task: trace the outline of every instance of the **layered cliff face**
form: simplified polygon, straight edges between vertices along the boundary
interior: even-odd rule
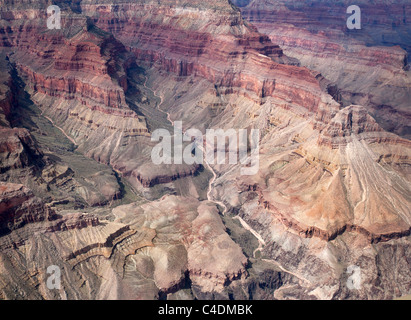
[[[307,140],[300,144],[297,149],[273,162],[259,172],[265,181],[258,182],[261,205],[279,215],[280,219],[303,236],[316,236],[322,239],[331,240],[347,230],[362,233],[372,242],[410,235],[411,229],[408,204],[410,200],[408,191],[409,185],[409,172],[410,142],[383,131],[361,106],[349,106],[339,112],[316,138],[314,133],[309,137],[299,136],[300,139]],[[386,181],[382,186],[375,181]],[[389,167],[392,172],[386,172]]]
[[[130,181],[135,184],[140,183],[145,186],[157,178],[142,176],[138,169],[145,163],[151,163],[150,152],[153,145],[150,141],[150,134],[144,117],[138,114],[127,105],[125,93],[128,89],[127,70],[134,61],[121,44],[110,35],[103,32],[88,22],[86,16],[73,13],[70,8],[63,4],[62,30],[47,30],[44,22],[46,18],[46,3],[34,5],[27,3],[18,6],[18,10],[6,12],[2,21],[3,37],[3,46],[12,48],[10,59],[24,83],[32,101],[41,108],[42,115],[51,121],[56,127],[60,128],[76,147],[78,151],[91,158],[113,167],[121,174],[128,177],[141,177],[139,181]],[[162,176],[169,176],[168,182],[173,181],[166,168]],[[4,8],[13,8],[13,3]],[[183,172],[194,171],[186,168]]]
[[[81,156],[72,156],[72,143],[60,129],[53,128],[52,123],[31,109],[30,101],[26,101],[26,97],[18,82],[15,70],[9,61],[8,56],[1,55],[0,63],[2,67],[2,72],[0,76],[3,85],[0,89],[1,95],[1,108],[2,120],[0,128],[0,155],[1,159],[0,172],[1,180],[13,183],[24,184],[33,190],[37,196],[46,197],[51,201],[58,203],[72,201],[74,206],[91,205],[101,204],[120,196],[120,187],[112,170],[93,164],[95,168],[84,171],[79,163],[83,161],[93,163]],[[55,156],[56,152],[61,158]]]
[[[344,33],[352,35],[355,39],[363,41],[368,45],[373,46],[377,45],[392,46],[398,45],[409,51],[410,42],[409,33],[409,21],[410,5],[406,0],[384,1],[376,3],[361,0],[355,3],[362,9],[364,14],[361,17],[361,28],[364,32],[354,32],[347,30],[346,23],[348,17],[347,8],[353,4],[349,1],[345,0],[336,1],[331,4],[325,0],[318,0],[307,3],[306,1],[270,0],[248,0],[244,1],[240,0],[233,0],[233,3],[239,6],[247,20],[254,20],[257,24],[259,20],[269,23],[273,23],[276,21],[283,22],[316,33],[322,30],[325,33],[332,33],[332,28],[337,35],[339,30]]]
[[[302,65],[317,71],[339,87],[344,105],[360,104],[366,107],[382,126],[387,130],[409,138],[410,106],[410,76],[407,55],[410,51],[410,29],[408,21],[411,7],[406,1],[382,2],[377,4],[361,1],[356,3],[361,9],[361,30],[347,30],[346,21],[350,15],[345,12],[352,3],[348,1],[335,2],[331,5],[323,1],[315,1],[310,4],[304,2],[286,1],[262,1],[256,0],[243,3],[242,12],[245,18],[256,26],[260,32],[270,36],[271,40],[282,48],[286,54],[298,59]]]
[[[29,221],[0,238],[0,298],[93,299],[193,299],[230,298],[293,299],[298,298],[333,299],[389,299],[411,293],[409,236],[411,231],[410,194],[410,141],[394,133],[407,133],[409,76],[404,67],[405,52],[398,48],[366,47],[365,44],[379,44],[377,38],[348,40],[340,24],[335,32],[317,33],[315,28],[329,25],[340,11],[331,9],[334,18],[313,24],[313,29],[302,30],[308,18],[302,2],[283,2],[275,9],[285,18],[276,20],[275,31],[294,35],[296,41],[262,30],[273,22],[264,8],[271,8],[280,2],[253,1],[243,8],[244,15],[259,27],[243,20],[240,10],[227,1],[86,1],[69,4],[61,1],[63,30],[46,30],[44,24],[46,3],[8,3],[2,13],[2,51],[8,54],[10,62],[0,120],[7,130],[2,157],[3,181],[18,180],[26,186],[45,185],[40,194],[60,214],[49,221],[28,218],[16,205],[1,211],[9,226],[16,221]],[[175,121],[183,121],[183,130],[259,128],[261,134],[258,173],[252,176],[241,175],[242,165],[154,165],[149,157],[153,146],[149,136],[157,128],[171,129]],[[46,288],[47,268],[50,264],[62,268],[62,289],[53,291]],[[348,286],[349,266],[360,267],[362,274],[361,288],[353,290]],[[319,1],[312,5],[316,20],[330,10]],[[29,145],[40,161],[23,156],[28,152],[19,145]],[[392,113],[375,114],[375,107],[383,103]],[[34,174],[21,181],[21,170],[27,166]],[[304,60],[309,55],[321,68],[314,67]],[[397,125],[391,132],[386,132],[388,120]],[[318,37],[323,37],[323,46],[313,44]],[[397,43],[404,46],[407,41],[404,34]],[[306,42],[299,39],[309,33]],[[349,82],[358,77],[356,86]],[[407,23],[399,23],[400,31]]]
[[[89,30],[86,17],[67,12],[63,22],[63,32],[49,30],[43,25],[44,12],[38,9],[31,13],[35,16],[27,22],[28,33],[24,28],[11,29],[6,35],[8,45],[14,47],[16,52],[11,55],[11,61],[15,63],[20,75],[32,91],[32,99],[43,108],[43,113],[51,118],[58,125],[62,125],[62,129],[82,147],[85,142],[85,138],[91,134],[109,135],[111,130],[116,130],[133,135],[148,133],[143,120],[139,118],[126,104],[124,92],[126,86],[123,79],[124,75],[123,65],[127,62],[126,57],[122,56],[122,47],[107,35],[99,34],[97,30]],[[7,24],[12,25],[26,12],[22,10],[19,14],[14,14],[6,20],[2,21],[6,30]],[[102,120],[104,114],[111,115],[112,123]],[[92,126],[97,130],[89,130]]]
[[[0,185],[1,199],[0,210],[1,214],[0,225],[1,234],[3,235],[29,223],[44,221],[53,219],[54,212],[44,205],[41,199],[35,197],[33,193],[22,185],[19,185],[1,182]]]
[[[52,221],[40,223],[41,212],[37,212],[30,219],[30,223],[11,233],[0,238],[0,268],[1,272],[0,281],[0,298],[6,299],[131,299],[129,285],[124,279],[124,266],[128,256],[135,254],[137,250],[152,245],[152,240],[155,235],[154,231],[143,227],[131,228],[127,225],[105,221],[100,221],[96,216],[81,214],[67,214],[62,217],[55,217]],[[47,285],[50,274],[46,273],[50,266],[58,267],[61,275],[61,287],[52,291]],[[10,214],[14,214],[16,220],[21,211],[28,201],[21,205],[13,207],[14,210],[9,209]],[[32,203],[26,209],[33,211],[34,207]],[[24,215],[20,219],[28,219]]]
[[[254,94],[261,99],[272,94],[275,87],[277,96],[286,95],[285,91],[294,89],[289,76],[299,74],[299,94],[309,96],[312,100],[308,107],[319,102],[318,92],[312,93],[312,89],[319,91],[316,82],[308,70],[284,65],[295,61],[285,56],[279,48],[271,43],[268,38],[258,33],[252,28],[244,24],[238,11],[227,3],[219,3],[224,9],[206,9],[203,4],[189,2],[182,4],[167,3],[154,7],[150,1],[131,5],[127,3],[116,5],[82,2],[83,11],[93,17],[95,22],[101,28],[112,33],[134,53],[141,62],[146,61],[150,64],[157,63],[160,69],[181,76],[195,76],[204,78],[210,82],[240,95]],[[270,76],[270,72],[276,76],[274,81]]]

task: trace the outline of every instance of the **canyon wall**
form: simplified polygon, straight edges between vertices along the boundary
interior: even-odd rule
[[[1,2],[0,43],[9,71],[4,74],[0,119],[4,135],[0,136],[2,181],[22,183],[15,187],[29,197],[29,209],[20,210],[18,205],[9,205],[0,211],[6,235],[0,238],[0,298],[57,299],[204,299],[220,298],[247,299],[258,297],[266,299],[390,299],[411,293],[410,242],[411,225],[410,170],[411,142],[407,139],[409,107],[409,73],[406,64],[407,23],[398,18],[398,28],[388,28],[389,35],[398,31],[400,47],[392,48],[371,33],[350,38],[344,29],[345,20],[332,29],[330,25],[345,13],[344,1],[331,8],[324,1],[314,1],[311,10],[315,15],[310,17],[302,1],[236,1],[241,10],[228,1],[89,1],[61,2],[63,29],[46,30],[46,2]],[[171,128],[174,121],[183,121],[183,129],[260,129],[259,172],[252,176],[241,175],[241,165],[154,165],[151,160],[151,134],[155,128]],[[46,208],[26,189],[30,184],[43,186],[44,201],[51,207],[62,201],[77,204],[49,219]],[[50,264],[62,266],[64,289],[52,292],[46,288],[45,271]],[[347,284],[347,267],[359,266],[364,276],[360,290],[352,291]],[[406,3],[394,1],[393,16],[400,17],[400,6],[408,13]],[[380,14],[385,6],[377,7],[375,15],[385,31],[388,23]],[[27,166],[33,173],[23,178]]]

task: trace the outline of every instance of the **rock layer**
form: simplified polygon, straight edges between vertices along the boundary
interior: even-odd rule
[[[69,6],[61,2],[63,13],[63,30],[46,30],[43,24],[46,3],[16,2],[5,4],[2,13],[2,51],[9,53],[12,83],[6,81],[0,119],[8,131],[2,158],[17,160],[6,166],[5,173],[11,176],[28,164],[47,187],[43,194],[50,195],[59,190],[73,196],[73,190],[88,200],[83,206],[60,211],[53,221],[44,221],[41,203],[28,199],[38,219],[26,214],[31,210],[19,211],[20,200],[4,202],[4,223],[8,228],[0,240],[0,298],[59,299],[209,299],[216,298],[247,299],[260,297],[266,299],[389,299],[410,293],[410,272],[410,141],[386,130],[387,126],[373,111],[375,106],[383,104],[399,118],[407,111],[408,77],[402,48],[364,47],[366,39],[360,37],[354,42],[347,42],[341,28],[332,36],[305,30],[293,40],[263,33],[241,17],[241,12],[228,1],[126,1],[118,2],[86,0]],[[260,129],[260,170],[253,176],[241,176],[241,165],[215,164],[154,166],[150,158],[152,128],[170,128],[173,121],[183,121],[183,129]],[[9,122],[13,107],[21,123],[32,129],[39,146],[39,164],[23,157],[28,151],[20,146],[24,141],[9,132],[24,133],[28,130],[10,128],[17,120]],[[340,66],[346,62],[350,75],[343,75],[337,67],[327,73],[298,60],[324,35],[324,45],[313,51],[319,62],[338,56]],[[275,30],[293,32],[307,22],[302,3],[283,1],[277,12],[297,13],[286,17]],[[61,267],[63,288],[54,292],[46,288],[47,268],[50,264]],[[351,266],[361,267],[363,278],[360,290],[349,290],[347,269]],[[41,111],[32,119],[19,107],[38,104]],[[358,76],[364,85],[354,92],[348,85],[348,79]],[[386,105],[381,98],[390,89],[400,97]],[[319,0],[313,5],[317,17],[329,11]],[[108,178],[102,164],[110,165],[117,173]],[[53,135],[63,138],[64,143],[47,145]],[[6,93],[14,85],[28,96]],[[407,132],[404,119],[392,132]],[[261,7],[254,1],[242,11],[247,17],[247,8]],[[54,131],[43,130],[45,118]],[[101,162],[86,162],[82,154]],[[99,202],[99,192],[111,203]],[[115,179],[119,189],[105,182]],[[377,79],[392,80],[389,84],[380,84]],[[307,43],[299,39],[308,32]],[[338,69],[337,79],[329,77]],[[29,174],[26,185],[34,181]],[[123,186],[121,178],[131,183]],[[369,73],[378,69],[372,78]]]

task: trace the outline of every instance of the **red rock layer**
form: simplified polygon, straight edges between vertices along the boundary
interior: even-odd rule
[[[0,25],[3,41],[3,46],[12,47],[15,52],[12,56],[22,75],[26,79],[28,84],[35,92],[53,97],[54,99],[75,100],[80,104],[92,110],[96,110],[108,114],[113,114],[125,117],[137,118],[136,114],[129,109],[125,101],[124,91],[127,87],[125,72],[129,62],[124,47],[111,36],[95,30],[88,23],[86,17],[79,15],[73,14],[69,8],[62,7],[62,30],[47,31],[43,22],[47,18],[45,10],[47,4],[42,2],[36,4],[28,4],[15,7],[9,6],[10,11],[4,12],[4,18]]]
[[[119,161],[125,166],[121,158],[127,154],[141,152],[149,143],[149,133],[144,119],[129,108],[125,100],[125,92],[127,88],[126,70],[134,58],[126,52],[123,46],[111,36],[90,25],[85,16],[73,14],[68,7],[62,7],[62,30],[47,30],[45,25],[47,2],[40,3],[10,4],[5,6],[0,27],[2,39],[1,43],[10,54],[11,59],[17,68],[19,75],[27,85],[32,100],[41,107],[43,114],[64,131],[83,153],[101,162],[114,165]],[[127,156],[126,172],[138,167],[134,156]]]
[[[86,107],[109,114],[114,113],[127,117],[136,116],[127,106],[125,102],[124,90],[119,86],[120,80],[111,77],[108,73],[108,67],[109,59],[116,54],[118,49],[101,53],[101,47],[114,46],[112,38],[105,39],[92,32],[81,31],[75,36],[69,39],[65,38],[63,34],[51,34],[46,32],[40,35],[42,29],[36,29],[35,32],[26,33],[20,32],[19,42],[10,44],[19,51],[12,57],[23,76],[27,79],[27,83],[37,92],[51,96],[57,99],[62,98],[66,100],[76,100]],[[34,36],[37,41],[32,41]],[[124,110],[112,110],[114,109],[126,109]]]
[[[245,25],[238,11],[234,9],[227,3],[217,1],[218,5],[224,7],[218,11],[213,11],[213,7],[204,9],[202,4],[189,2],[185,4],[165,3],[159,6],[149,1],[138,4],[123,3],[116,5],[105,3],[82,2],[83,12],[92,17],[99,27],[112,33],[134,53],[140,61],[145,61],[151,64],[156,63],[163,70],[182,76],[194,75],[204,78],[230,92],[242,95],[249,91],[261,98],[272,96],[281,99],[292,99],[295,103],[315,112],[321,100],[322,92],[317,80],[309,70],[283,63],[295,64],[295,60],[286,57],[279,48],[271,43],[268,38],[256,32],[254,28]],[[134,12],[145,13],[136,15]]]

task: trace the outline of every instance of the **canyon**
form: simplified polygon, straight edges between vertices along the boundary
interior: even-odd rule
[[[326,1],[251,0],[131,1],[96,0],[55,1],[62,11],[62,29],[49,30],[46,26],[48,1],[0,1],[0,299],[163,299],[172,300],[213,299],[393,299],[411,294],[411,150],[410,131],[411,75],[406,54],[410,53],[409,18],[411,8],[405,0],[385,1],[375,6],[359,1],[364,13],[362,33],[345,29],[347,1],[341,0],[330,6]],[[259,172],[253,176],[241,175],[241,164],[155,165],[151,159],[152,133],[159,128],[171,131],[175,121],[182,121],[184,131],[195,127],[205,134],[207,129],[260,129]],[[47,267],[54,265],[61,269],[61,290],[47,288]],[[355,291],[349,287],[350,265],[361,269],[361,287]]]

